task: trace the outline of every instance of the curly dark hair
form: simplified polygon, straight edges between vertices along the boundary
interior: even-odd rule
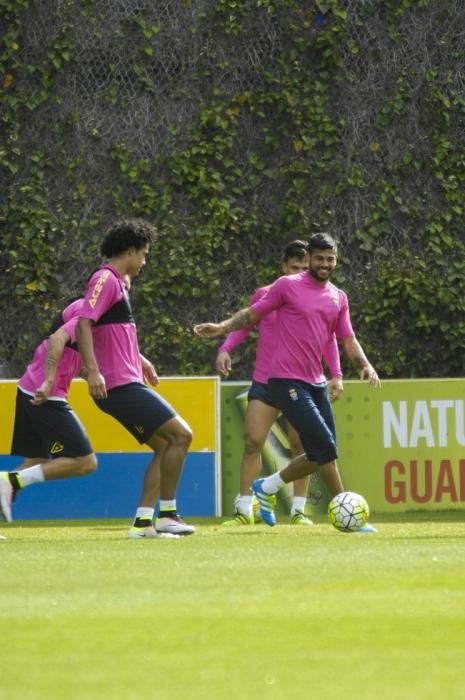
[[[101,253],[104,257],[109,258],[122,254],[133,246],[137,251],[155,240],[156,234],[156,228],[151,224],[143,219],[135,218],[126,218],[118,221],[109,228],[100,247]]]

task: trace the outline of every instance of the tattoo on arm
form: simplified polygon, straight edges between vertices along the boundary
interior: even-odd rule
[[[256,319],[256,315],[248,308],[246,308],[239,311],[221,324],[225,332],[229,332],[235,330],[237,330],[254,323]]]
[[[51,351],[49,347],[46,355],[45,368],[45,373],[46,377],[53,376],[56,370],[57,362],[57,357],[55,352]]]
[[[55,378],[56,370],[59,361],[62,355],[65,343],[64,339],[52,336],[49,340],[45,360],[45,379],[52,380]]]

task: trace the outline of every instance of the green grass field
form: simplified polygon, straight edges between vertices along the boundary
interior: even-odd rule
[[[197,519],[198,534],[181,540],[134,541],[126,539],[127,521],[101,521],[15,523],[0,530],[9,539],[0,542],[1,582],[1,619],[0,696],[6,700],[82,700],[168,698],[172,700],[211,699],[286,699],[428,700],[464,698],[465,600],[465,512],[372,517],[379,534],[339,534],[323,520],[307,530],[285,524],[238,529],[222,528],[218,521]]]

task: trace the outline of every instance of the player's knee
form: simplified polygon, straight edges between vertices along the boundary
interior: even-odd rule
[[[173,445],[186,451],[188,450],[192,441],[193,435],[191,430],[188,425],[179,424],[176,428],[167,439],[169,444]]]
[[[191,430],[188,426],[183,426],[179,436],[179,440],[182,447],[188,450],[191,444],[193,438],[193,434]]]
[[[244,437],[245,448],[246,454],[253,454],[260,453],[263,447],[264,442],[259,438],[255,436],[246,433]]]
[[[83,457],[77,458],[77,465],[81,476],[82,475],[86,475],[94,472],[97,468],[97,459],[95,453],[90,454]]]
[[[291,454],[292,458],[298,457],[299,456],[304,453],[304,449],[301,444],[300,441],[294,442],[289,441],[289,447]]]

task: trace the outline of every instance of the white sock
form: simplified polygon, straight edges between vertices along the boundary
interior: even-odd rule
[[[138,507],[136,511],[135,518],[135,519],[139,518],[145,520],[152,520],[154,515],[154,508],[142,507]]]
[[[251,517],[252,515],[252,503],[253,495],[239,495],[236,500],[235,504],[237,509],[241,512]]]
[[[263,491],[268,494],[275,494],[279,489],[283,487],[285,483],[282,479],[279,472],[276,473],[264,479],[262,486]]]
[[[159,506],[159,510],[162,511],[171,511],[176,510],[176,500],[160,500]]]
[[[38,464],[19,471],[18,472],[20,482],[23,487],[30,485],[34,483],[39,483],[45,481],[42,465]]]
[[[300,497],[294,496],[293,498],[291,510],[291,515],[294,515],[296,511],[305,512],[306,498],[307,497]]]

